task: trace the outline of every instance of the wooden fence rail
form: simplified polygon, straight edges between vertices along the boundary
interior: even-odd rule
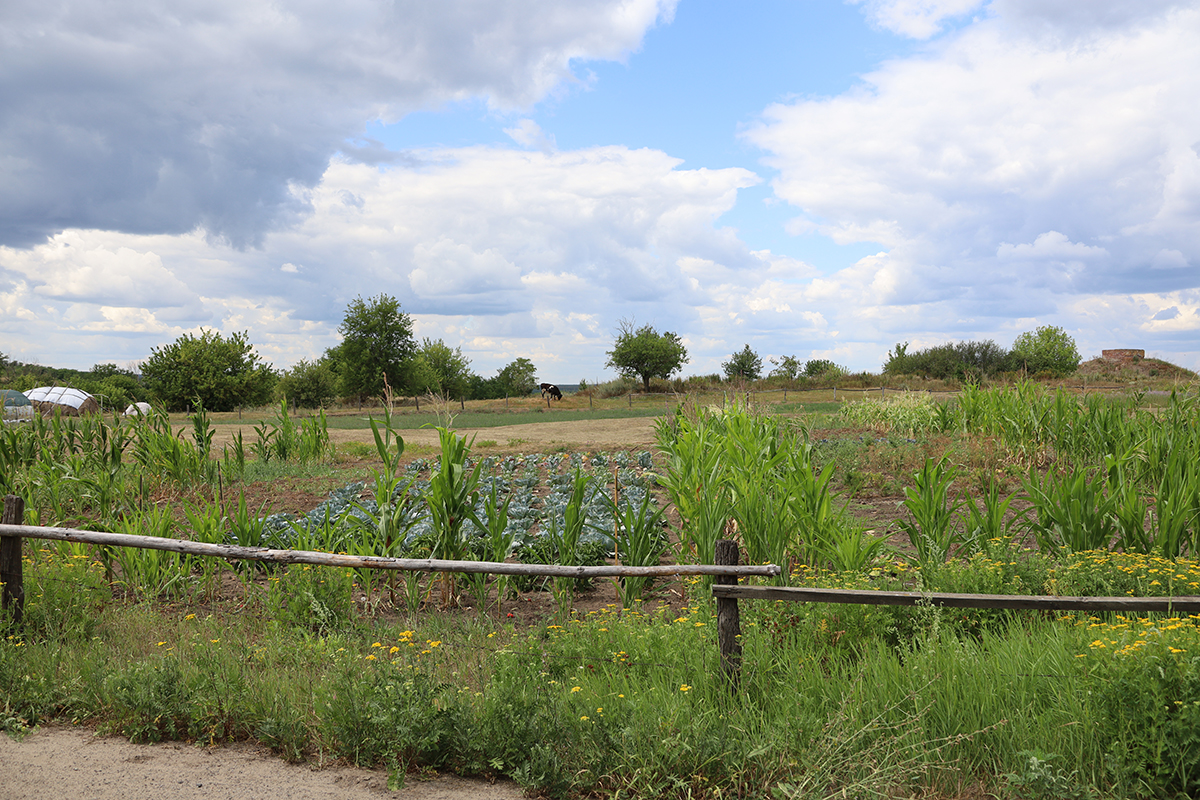
[[[21,543],[24,538],[75,542],[95,545],[152,549],[231,560],[246,560],[288,564],[305,564],[349,568],[435,572],[477,573],[574,578],[626,577],[656,577],[680,575],[732,576],[734,581],[742,575],[775,576],[782,572],[778,565],[723,565],[683,564],[636,567],[619,565],[575,566],[360,556],[309,551],[283,550],[208,543],[162,537],[109,533],[54,527],[25,526],[12,522],[23,517],[23,500],[10,495],[5,501],[3,522],[0,526],[0,581],[3,585],[3,608],[12,612],[13,621],[19,623],[23,609],[23,582],[21,558]]]
[[[801,602],[904,606],[926,605],[961,608],[998,609],[1029,609],[1051,611],[1103,611],[1200,613],[1200,596],[1158,597],[1094,597],[960,594],[931,592],[906,592],[762,586],[723,586],[713,585],[713,595],[719,598],[734,599],[779,600]]]
[[[1184,614],[1200,614],[1200,596],[1152,597],[1096,597],[963,594],[932,592],[907,592],[736,585],[736,578],[715,581],[712,589],[718,608],[718,644],[722,658],[722,668],[734,692],[738,687],[741,649],[738,639],[740,632],[738,600],[768,600],[821,603],[908,606],[925,604],[940,607],[1058,611],[1081,611],[1162,612]],[[728,546],[734,543],[723,540],[718,543],[717,564],[737,564],[736,545],[731,553]],[[722,624],[722,613],[728,621]]]

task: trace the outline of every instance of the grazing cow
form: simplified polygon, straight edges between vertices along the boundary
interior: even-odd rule
[[[541,393],[543,397],[549,396],[554,399],[561,400],[563,397],[562,393],[556,385],[547,383],[540,384]]]

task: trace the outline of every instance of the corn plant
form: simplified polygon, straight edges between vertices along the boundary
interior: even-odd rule
[[[667,452],[665,473],[656,478],[666,488],[681,518],[680,545],[680,558],[694,563],[711,564],[715,559],[715,542],[721,537],[731,514],[731,502],[720,450],[711,442],[707,427],[687,425],[681,418],[674,439],[663,435],[670,429],[662,424],[659,429],[659,447]]]
[[[577,468],[574,472],[569,498],[564,509],[562,525],[553,515],[547,522],[547,535],[561,565],[576,565],[578,561],[578,543],[586,525],[588,491],[592,485],[593,478],[581,469]],[[554,578],[552,585],[552,592],[555,604],[560,614],[564,615],[569,611],[573,596],[575,582],[575,578]]]
[[[207,413],[201,401],[197,398],[196,405],[196,410],[190,417],[193,428],[193,439],[197,449],[206,460],[210,456],[212,443],[215,433]]]
[[[226,465],[226,471],[231,473],[240,479],[244,478],[246,467],[246,450],[242,431],[238,430],[233,435],[231,445],[225,445],[223,453],[223,459]]]
[[[863,572],[869,569],[886,551],[886,537],[876,537],[865,531],[859,523],[852,522],[840,526],[826,541],[823,551],[823,558],[831,564],[834,571],[842,573]]]
[[[617,552],[622,563],[629,566],[653,566],[659,563],[663,555],[669,551],[670,545],[663,529],[664,507],[655,507],[650,492],[646,492],[636,509],[628,503],[620,507],[613,503],[612,508],[616,524],[615,538]],[[653,579],[648,577],[626,577],[618,580],[618,592],[623,608],[633,608],[637,602],[644,600],[645,590]]]
[[[496,563],[503,562],[512,550],[516,532],[510,529],[508,512],[512,499],[511,494],[501,502],[497,485],[493,481],[490,491],[484,495],[480,534],[472,539],[471,554],[477,560]],[[489,576],[485,573],[468,573],[464,577],[481,613],[488,605],[489,594],[488,583]],[[510,579],[509,575],[495,575],[493,581],[496,591],[496,607],[500,610]]]
[[[434,558],[450,560],[462,560],[465,548],[463,533],[465,522],[474,517],[474,510],[478,496],[477,488],[481,464],[469,469],[466,462],[470,444],[465,437],[460,437],[448,428],[438,427],[441,449],[441,457],[438,471],[432,475],[424,497],[429,509],[430,521],[435,533]],[[442,600],[445,607],[453,598],[453,574],[442,573]]]
[[[909,520],[899,520],[897,524],[907,535],[916,552],[918,562],[924,571],[944,565],[954,545],[971,545],[954,526],[954,517],[962,501],[951,501],[949,491],[957,470],[943,459],[937,461],[927,458],[920,471],[915,474],[915,487],[906,487],[903,504],[911,516]]]
[[[1200,481],[1193,456],[1175,450],[1169,457],[1155,495],[1151,519],[1151,539],[1154,547],[1164,558],[1177,558],[1185,546],[1189,546],[1193,556],[1197,551],[1195,538],[1192,533],[1197,527],[1197,518],[1200,513]]]
[[[963,500],[967,512],[966,527],[966,538],[977,544],[988,540],[1009,538],[1013,527],[1024,515],[1011,520],[1007,518],[1012,501],[1016,495],[1012,494],[1002,499],[997,486],[993,480],[984,493],[982,507],[976,504],[975,499],[967,495]]]
[[[227,521],[229,526],[228,539],[230,543],[238,546],[259,548],[268,546],[268,536],[265,517],[265,503],[256,514],[250,511],[243,491],[239,496],[236,510],[229,516]],[[237,564],[243,565],[249,562],[238,560]]]
[[[181,589],[187,573],[182,566],[180,554],[164,550],[118,546],[115,550],[114,559],[120,571],[120,581],[129,593],[142,599],[152,600],[163,596],[177,594]],[[125,534],[172,538],[173,519],[169,509],[155,506],[147,510],[124,518],[119,523],[119,532]]]
[[[786,468],[781,477],[790,523],[797,528],[800,559],[811,565],[817,565],[824,559],[832,560],[831,548],[843,528],[844,506],[840,509],[835,507],[831,490],[834,464],[830,463],[818,472],[814,471],[811,459],[811,446],[805,441],[804,446],[795,448],[789,456]]]
[[[215,504],[198,506],[188,503],[183,507],[192,533],[192,540],[207,543],[224,543],[224,519],[221,508]],[[211,600],[215,594],[218,587],[217,581],[221,567],[221,561],[215,558],[200,556],[183,556],[181,560],[183,569],[190,573],[198,573],[202,590],[206,600]]]
[[[1104,482],[1090,471],[1078,470],[1072,475],[1057,476],[1051,473],[1042,478],[1032,466],[1024,484],[1025,490],[1035,510],[1031,526],[1040,549],[1047,553],[1074,552],[1109,548],[1118,532],[1113,513],[1117,503],[1117,495],[1104,493]]]
[[[303,419],[298,426],[289,413],[287,398],[283,398],[273,418],[254,428],[257,438],[251,447],[257,458],[264,462],[273,461],[304,464],[320,461],[330,454],[331,448],[324,410],[320,410],[317,416]],[[386,425],[390,427],[390,411],[385,409]]]

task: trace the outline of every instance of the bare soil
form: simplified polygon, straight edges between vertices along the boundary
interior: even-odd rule
[[[283,800],[290,798],[309,800],[377,800],[385,797],[403,800],[513,800],[524,796],[517,785],[506,781],[494,783],[439,774],[422,781],[409,775],[401,789],[389,791],[387,773],[340,766],[317,769],[310,765],[289,765],[263,748],[244,743],[212,748],[176,743],[137,746],[121,738],[97,736],[83,728],[45,727],[18,741],[0,735],[0,797],[4,800],[41,800],[45,798],[87,798],[91,800]]]

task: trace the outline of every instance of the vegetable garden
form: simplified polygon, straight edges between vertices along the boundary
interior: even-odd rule
[[[42,542],[26,548],[26,613],[0,646],[0,726],[16,735],[44,718],[87,722],[141,741],[258,739],[290,759],[341,759],[389,770],[395,783],[421,768],[506,776],[548,795],[807,798],[912,796],[1103,797],[1195,796],[1200,785],[1200,631],[1193,617],[1060,614],[934,608],[753,603],[743,608],[743,677],[735,695],[721,678],[709,581],[698,577],[667,586],[632,577],[601,588],[564,578],[530,580],[480,574],[453,579],[301,565],[269,569],[160,551]],[[333,458],[324,415],[295,421],[283,406],[254,433],[212,453],[213,427],[201,409],[181,432],[167,418],[40,420],[1,432],[4,490],[26,501],[26,522],[248,545],[371,555],[569,564],[712,563],[716,539],[737,538],[746,563],[783,565],[779,583],[799,586],[1008,594],[1176,596],[1200,594],[1200,401],[1185,392],[1162,398],[1081,396],[1022,384],[1006,388],[965,388],[952,403],[915,395],[843,404],[835,414],[779,416],[753,407],[685,403],[657,423],[657,451],[472,455],[470,441],[443,426],[438,456],[411,458],[389,415],[370,421],[374,455],[369,476],[344,483],[306,514],[280,515],[246,502],[243,488]],[[549,613],[529,626],[513,615],[533,596],[548,598]]]

